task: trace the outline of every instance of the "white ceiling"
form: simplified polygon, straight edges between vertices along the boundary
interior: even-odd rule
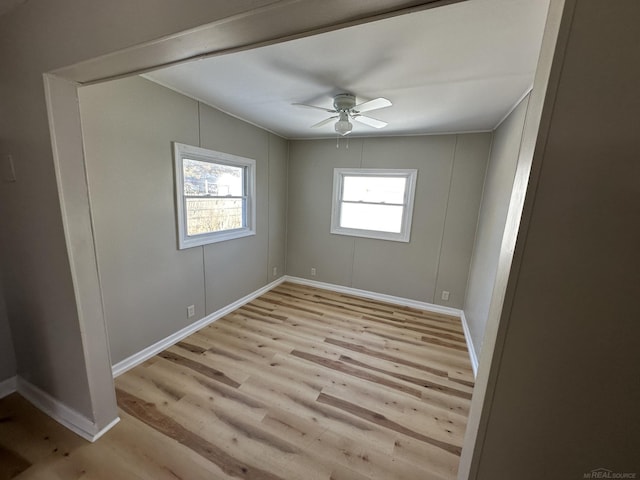
[[[149,73],[145,77],[287,138],[333,137],[333,123],[314,129],[308,128],[330,115],[323,112],[290,105],[295,102],[308,103],[332,108],[332,95],[344,92],[356,94],[359,103],[382,95],[392,101],[394,105],[368,114],[390,124],[381,130],[355,123],[352,135],[395,135],[482,131],[493,130],[532,85],[549,0],[469,0],[464,2],[348,28],[288,42],[182,64]]]

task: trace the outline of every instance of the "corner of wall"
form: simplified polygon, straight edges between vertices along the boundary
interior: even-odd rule
[[[17,376],[12,376],[1,381],[0,382],[0,399],[1,399],[17,391]]]
[[[55,420],[59,423],[90,442],[94,442],[119,422],[120,418],[117,416],[102,428],[94,421],[73,409],[67,406],[44,391],[21,377],[17,377],[15,383],[18,393],[40,410]]]
[[[464,334],[468,349],[473,372],[475,378],[477,377],[478,365],[478,356],[476,347],[474,344],[464,311],[462,309],[460,315],[463,328]]]

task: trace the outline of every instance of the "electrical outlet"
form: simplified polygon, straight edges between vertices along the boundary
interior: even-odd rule
[[[277,266],[274,266],[272,269],[272,276],[277,276],[278,271]]]
[[[445,291],[443,290],[441,295],[441,299],[445,301],[448,301],[449,299],[450,293],[449,291]]]
[[[187,308],[188,319],[194,316],[195,314],[195,306],[193,305],[189,305]]]
[[[311,269],[310,275],[311,273],[311,276],[316,276],[316,269],[317,268],[313,267]]]

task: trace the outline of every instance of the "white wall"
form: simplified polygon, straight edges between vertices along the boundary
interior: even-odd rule
[[[484,186],[467,287],[463,308],[476,354],[480,354],[492,296],[510,199],[511,198],[523,129],[529,97],[528,94],[495,131]]]
[[[454,307],[462,307],[491,135],[476,134],[373,138],[351,138],[347,149],[344,140],[337,149],[335,140],[293,141],[290,148],[287,259],[287,273],[305,278]],[[418,168],[418,176],[410,243],[377,240],[330,234],[330,224],[333,170],[337,167],[388,168]],[[449,301],[440,300],[442,290],[451,291]],[[316,268],[317,276],[310,277],[311,267]]]
[[[132,77],[79,89],[94,232],[112,362],[119,362],[201,318],[260,288],[276,278],[269,274],[274,266],[281,276],[284,272],[285,193],[281,177],[286,171],[286,141],[276,136],[140,77]],[[256,159],[257,223],[255,236],[181,250],[177,246],[172,141],[199,146]],[[187,305],[195,305],[196,317],[187,319]]]

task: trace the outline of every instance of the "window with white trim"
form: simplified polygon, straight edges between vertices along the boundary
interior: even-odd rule
[[[178,247],[181,249],[243,237],[255,234],[255,160],[238,156],[174,142],[175,184],[178,231]]]
[[[358,169],[336,168],[334,172],[333,199],[330,233],[404,242],[409,242],[417,173],[416,169]]]

